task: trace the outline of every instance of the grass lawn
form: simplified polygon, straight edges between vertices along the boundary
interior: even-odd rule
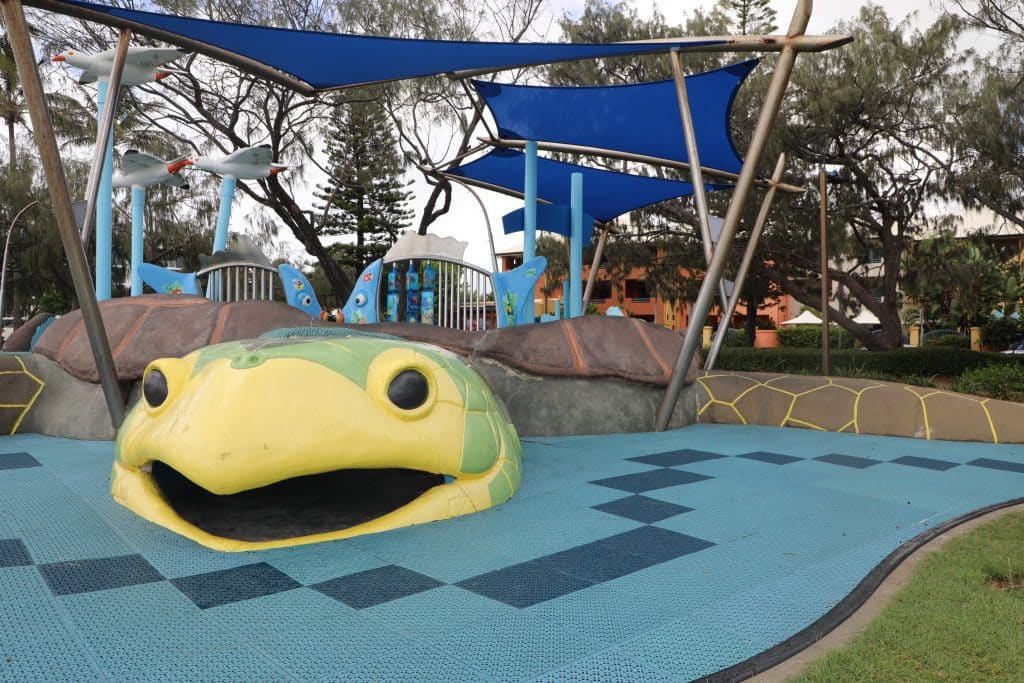
[[[1024,513],[1013,513],[951,541],[919,564],[910,580],[868,628],[849,645],[817,661],[798,681],[1024,681]]]

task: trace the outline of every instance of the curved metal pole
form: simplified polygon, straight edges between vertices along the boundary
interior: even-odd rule
[[[19,218],[30,208],[39,203],[39,200],[35,200],[30,203],[19,210],[12,220],[7,235],[3,253],[2,268],[0,268],[0,346],[2,346],[3,340],[3,326],[2,317],[5,288],[7,263],[11,238]]]
[[[125,406],[118,382],[109,343],[93,288],[85,254],[72,207],[72,203],[57,144],[50,119],[22,6],[20,0],[0,0],[9,38],[17,66],[50,194],[55,217],[77,296],[113,427],[119,427],[124,418]]]
[[[782,51],[766,95],[738,182],[728,209],[718,247],[693,307],[680,352],[667,388],[656,416],[655,427],[657,431],[667,430],[690,365],[701,341],[703,324],[710,310],[715,294],[715,283],[722,275],[732,242],[756,176],[758,168],[795,64],[797,49],[788,44]],[[791,37],[799,36],[806,30],[812,5],[811,0],[799,0],[789,31]]]
[[[776,183],[780,180],[785,166],[785,153],[780,155],[772,176],[772,182],[763,200],[740,265],[737,274],[732,295],[729,299],[724,316],[720,322],[707,358],[703,368],[708,371],[712,370],[727,335],[731,319],[737,305],[762,232],[771,210],[776,190]],[[747,305],[751,305],[748,300]]]
[[[495,246],[490,219],[485,205],[477,193],[468,185],[452,180],[457,184],[467,190],[474,198],[480,206],[486,225],[491,254],[492,264],[493,268],[492,272],[498,272],[498,265]]]
[[[683,129],[695,205],[697,210],[699,226],[706,266],[710,268],[714,250],[710,227],[709,210],[693,120],[680,55],[678,49],[672,49],[669,54],[676,88],[678,105]],[[722,308],[726,308],[729,300],[724,281],[718,279],[718,292]]]

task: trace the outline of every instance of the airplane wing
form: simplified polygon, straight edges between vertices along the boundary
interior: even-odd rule
[[[270,147],[265,145],[250,147],[237,150],[225,158],[225,162],[257,166],[265,165],[269,167],[272,161],[272,151]]]
[[[129,56],[129,61],[141,66],[149,67],[153,68],[162,66],[185,56],[189,52],[176,48],[152,48],[142,50]]]
[[[148,153],[132,150],[128,150],[121,156],[121,165],[125,175],[129,175],[136,172],[152,168],[158,166],[165,167],[168,163]]]

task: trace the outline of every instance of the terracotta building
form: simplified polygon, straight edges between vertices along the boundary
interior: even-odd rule
[[[633,269],[620,286],[615,287],[604,268],[600,266],[591,301],[603,315],[609,307],[617,306],[629,315],[673,329],[684,329],[688,322],[688,303],[672,305],[648,291],[642,267]],[[799,312],[801,308],[786,295],[776,300],[770,300],[758,309],[758,318],[764,323],[770,321],[775,327]],[[562,298],[560,286],[551,296],[545,297],[543,290],[547,284],[546,274],[539,282],[535,290],[536,314],[553,313]],[[497,253],[502,271],[506,271],[522,264],[522,250]],[[741,300],[734,315],[732,327],[741,327],[746,317],[746,304]],[[720,307],[714,306],[709,316],[709,324],[717,326],[721,313]],[[583,264],[584,287],[589,276],[590,264]],[[681,268],[680,277],[687,277],[687,271]]]

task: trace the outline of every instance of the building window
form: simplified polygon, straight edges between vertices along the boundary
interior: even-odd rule
[[[611,283],[609,280],[597,279],[594,284],[591,299],[594,303],[612,298],[612,292]]]
[[[649,299],[650,297],[646,281],[633,279],[626,280],[625,289],[625,297],[629,299]]]

